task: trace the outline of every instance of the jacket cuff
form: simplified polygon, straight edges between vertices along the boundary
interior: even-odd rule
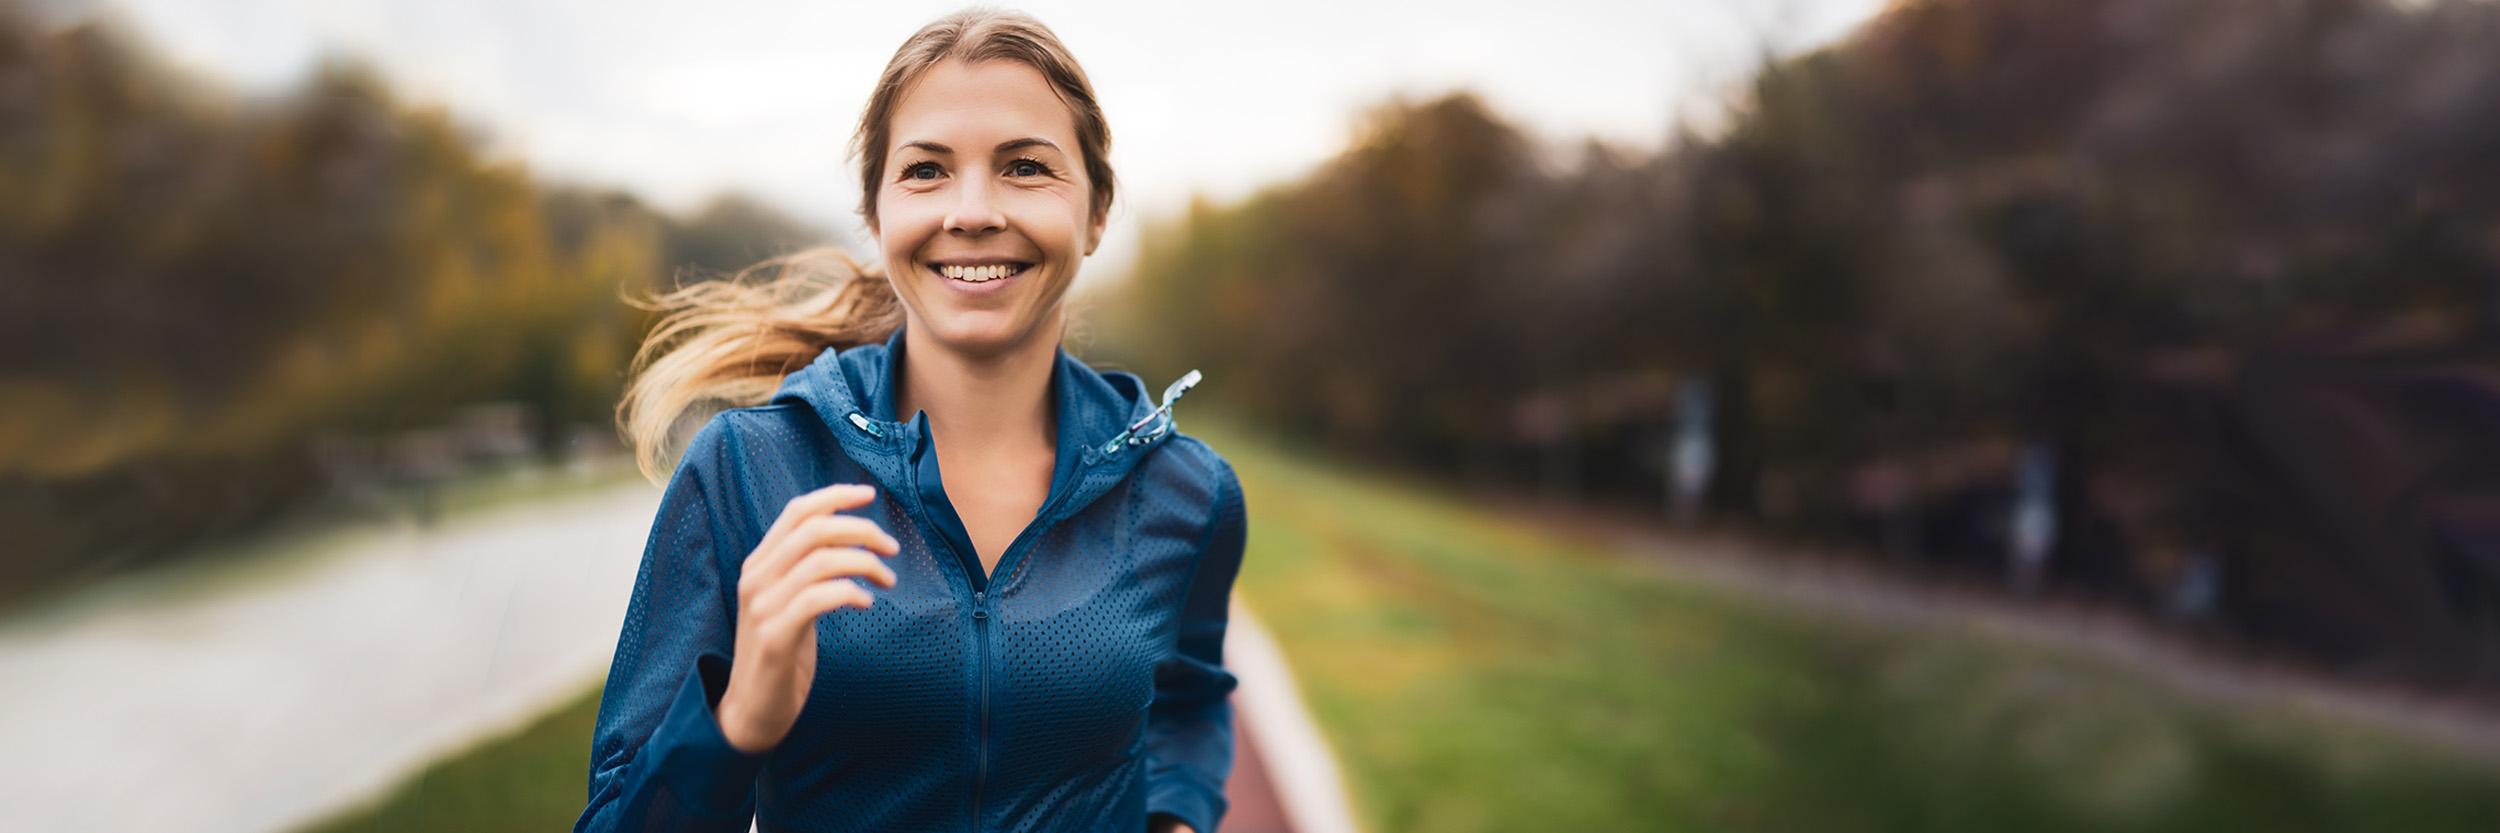
[[[709,651],[698,656],[645,750],[654,762],[655,775],[692,815],[720,818],[746,818],[752,813],[753,789],[766,755],[745,753],[728,742],[715,714],[728,680],[729,660]]]
[[[1220,791],[1210,790],[1177,778],[1168,778],[1151,783],[1147,799],[1148,816],[1167,815],[1177,818],[1198,833],[1216,833],[1216,826],[1226,809],[1227,800]]]

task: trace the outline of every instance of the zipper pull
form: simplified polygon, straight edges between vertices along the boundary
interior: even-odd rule
[[[1176,423],[1173,407],[1181,396],[1201,380],[1202,374],[1193,368],[1165,389],[1160,403],[1155,409],[1131,424],[1099,449],[1103,455],[1115,455],[1128,446],[1141,445],[1171,431]],[[1141,430],[1161,420],[1153,430],[1141,434]]]

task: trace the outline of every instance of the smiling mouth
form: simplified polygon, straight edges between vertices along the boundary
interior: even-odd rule
[[[1014,277],[1029,269],[1032,263],[1005,263],[974,266],[960,266],[929,264],[931,270],[948,279],[968,283],[984,283]]]

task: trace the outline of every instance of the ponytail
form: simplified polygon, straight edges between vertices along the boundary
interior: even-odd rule
[[[634,450],[638,469],[655,484],[668,479],[685,442],[716,410],[761,404],[777,390],[784,376],[809,364],[827,347],[846,348],[885,341],[904,321],[904,309],[881,268],[863,267],[847,253],[835,247],[819,247],[773,258],[750,266],[725,279],[701,281],[644,299],[626,298],[627,304],[663,314],[631,361],[632,377],[616,409],[617,426]]]

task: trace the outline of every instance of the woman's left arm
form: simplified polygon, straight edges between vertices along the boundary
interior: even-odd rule
[[[1228,464],[1220,467],[1212,519],[1203,540],[1178,623],[1175,654],[1156,669],[1154,699],[1149,710],[1147,733],[1147,808],[1153,831],[1172,830],[1213,833],[1228,806],[1223,788],[1233,763],[1234,743],[1229,695],[1238,681],[1221,663],[1230,596],[1246,542],[1245,509],[1237,477]]]

